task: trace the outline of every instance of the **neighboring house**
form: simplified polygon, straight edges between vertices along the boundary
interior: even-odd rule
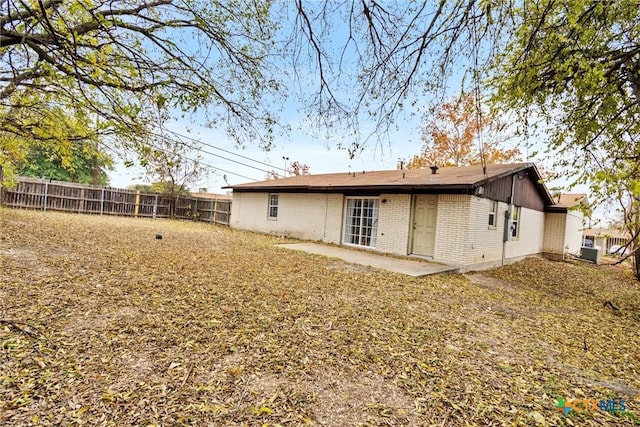
[[[615,245],[622,246],[627,245],[630,239],[630,235],[626,230],[620,229],[602,229],[597,228],[593,229],[585,229],[582,231],[583,243],[586,246],[592,246],[600,248],[603,253],[609,253],[610,248]]]
[[[368,249],[390,254],[419,256],[430,260],[459,266],[462,271],[491,267],[547,251],[562,254],[566,245],[574,246],[573,240],[583,226],[571,217],[570,208],[555,201],[542,183],[538,170],[533,163],[488,165],[485,170],[479,166],[341,173],[301,176],[230,186],[233,190],[231,226],[235,228]],[[546,230],[552,225],[560,228],[564,223],[564,238],[554,241],[561,234]]]
[[[232,196],[233,195],[229,194],[209,193],[204,191],[196,191],[198,192],[193,192],[191,193],[192,197],[195,197],[203,199],[208,199],[221,200],[230,201],[232,200]]]

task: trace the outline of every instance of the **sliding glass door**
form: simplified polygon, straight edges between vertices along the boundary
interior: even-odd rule
[[[379,202],[378,198],[354,197],[346,197],[343,233],[343,244],[355,245],[374,248],[376,245],[378,218]]]

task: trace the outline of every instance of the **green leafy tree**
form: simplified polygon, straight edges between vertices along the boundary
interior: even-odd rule
[[[110,158],[101,150],[94,148],[101,145],[98,141],[101,137],[96,130],[95,124],[83,124],[62,108],[54,106],[28,108],[14,110],[14,115],[8,116],[6,122],[10,122],[19,131],[13,132],[4,129],[0,131],[0,163],[7,172],[7,176],[11,177],[19,168],[24,175],[29,173],[28,164],[32,163],[34,173],[46,171],[48,176],[55,169],[61,169],[56,173],[61,179],[65,177],[65,171],[72,171],[79,166],[79,158],[89,156],[98,156],[98,160],[108,167],[111,162]],[[48,158],[52,162],[47,166],[43,165]],[[43,116],[44,110],[49,117]]]
[[[167,110],[189,115],[198,109],[207,114],[206,121],[213,126],[223,126],[237,142],[256,141],[268,148],[278,124],[285,130],[289,125],[277,120],[278,101],[296,87],[310,120],[306,122],[336,135],[344,125],[350,128],[348,148],[353,156],[364,144],[360,123],[361,119],[374,120],[376,133],[382,137],[405,106],[413,110],[418,99],[443,85],[458,52],[467,55],[487,36],[489,26],[509,16],[511,9],[498,1],[402,2],[383,4],[378,2],[331,0],[324,2],[274,2],[270,0],[209,1],[199,0],[155,0],[114,2],[105,0],[45,0],[34,2],[5,0],[0,9],[0,130],[42,139],[55,136],[57,114],[52,114],[51,105],[57,106],[79,123],[78,130],[92,129],[96,114],[100,119],[95,131],[117,136],[121,145],[141,144],[152,123],[147,107],[161,101]],[[17,112],[34,108],[33,119],[23,126],[25,118]]]
[[[151,184],[132,184],[127,186],[127,189],[137,191],[150,193],[154,191]]]
[[[518,113],[522,121],[542,121],[547,141],[547,151],[555,159],[554,166],[564,171],[577,183],[590,183],[594,200],[618,200],[626,217],[626,225],[634,239],[633,246],[638,248],[640,228],[637,218],[640,196],[639,160],[640,156],[640,4],[636,1],[618,1],[614,2],[588,1],[555,2],[546,0],[526,3],[517,10],[515,25],[509,39],[493,64],[494,77],[488,80],[495,90],[494,102]],[[636,266],[640,265],[640,254],[636,254]]]
[[[57,151],[50,147],[32,144],[28,153],[19,164],[16,173],[23,176],[42,177],[55,180],[98,185],[109,185],[108,170],[113,170],[113,162],[111,157],[99,151],[87,144],[72,144],[70,156],[65,156],[71,160],[64,162]]]
[[[82,125],[78,129],[91,129],[95,114],[101,118],[96,131],[117,136],[122,145],[141,143],[150,125],[147,106],[163,100],[167,110],[189,115],[198,110],[207,114],[207,124],[224,127],[237,142],[256,141],[268,148],[278,127],[288,129],[288,124],[277,119],[278,101],[296,89],[309,116],[308,124],[318,126],[329,139],[348,127],[348,148],[352,156],[362,148],[367,139],[360,125],[362,119],[373,120],[376,134],[382,138],[404,107],[413,111],[418,100],[443,86],[452,69],[458,69],[455,59],[458,54],[468,57],[482,41],[491,37],[491,25],[504,25],[512,12],[511,2],[462,0],[442,2],[402,2],[386,3],[351,0],[275,2],[268,0],[211,1],[197,0],[154,0],[113,2],[105,0],[45,0],[34,2],[5,0],[0,9],[0,76],[0,130],[43,138],[53,129],[37,130],[56,120],[49,107],[56,104]],[[36,107],[37,118],[24,127],[15,111]]]

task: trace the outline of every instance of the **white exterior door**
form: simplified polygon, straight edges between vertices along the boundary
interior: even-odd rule
[[[412,250],[412,253],[419,255],[429,256],[433,257],[434,253],[437,210],[437,195],[416,195],[414,198]]]

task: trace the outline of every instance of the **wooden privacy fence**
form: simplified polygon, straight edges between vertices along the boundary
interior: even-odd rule
[[[59,211],[93,214],[156,218],[175,218],[211,222],[228,226],[230,222],[231,199],[190,196],[169,197],[154,193],[143,193],[138,191],[39,179],[19,177],[15,188],[4,188],[2,195],[2,205],[7,207]]]

